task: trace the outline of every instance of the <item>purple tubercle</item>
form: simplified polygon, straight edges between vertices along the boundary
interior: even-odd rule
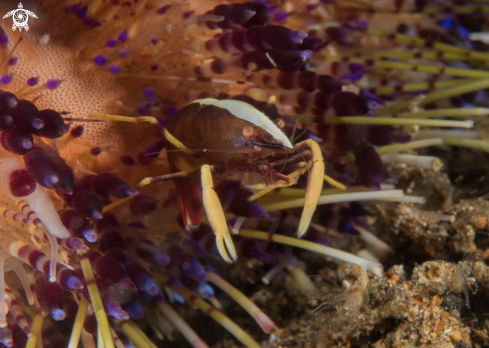
[[[172,296],[175,301],[181,304],[184,304],[185,303],[185,299],[182,296],[175,292],[172,292]]]
[[[38,84],[39,78],[37,77],[31,77],[27,79],[27,85],[31,87],[32,87]]]
[[[185,255],[182,259],[183,262],[181,263],[180,268],[181,272],[186,276],[197,281],[204,282],[208,281],[208,277],[205,271],[200,264],[196,259],[189,255]]]
[[[204,282],[199,282],[196,288],[196,289],[200,296],[201,296],[206,299],[210,298],[214,296],[214,291],[212,287],[208,284]]]
[[[122,308],[128,313],[131,318],[131,319],[135,320],[142,319],[144,315],[144,310],[142,306],[138,301],[134,301],[134,302],[129,305],[129,306],[126,305]]]
[[[152,105],[152,104],[147,102],[143,102],[139,104],[138,104],[136,108],[136,111],[141,115],[148,115],[150,109]]]
[[[278,23],[280,23],[284,22],[287,18],[288,14],[286,12],[280,11],[278,11],[274,13],[273,20]]]
[[[82,125],[77,125],[79,126],[73,127],[70,131],[70,135],[75,138],[81,137],[83,135],[84,131],[84,126]]]
[[[126,320],[129,319],[129,315],[123,310],[122,309],[119,304],[113,301],[110,301],[104,306],[109,314],[115,318],[122,320]]]
[[[145,194],[138,194],[130,203],[130,211],[133,216],[142,216],[147,215],[157,209],[158,205],[158,200],[157,200],[150,196]]]
[[[75,5],[71,5],[69,8],[69,9],[72,13],[76,13],[78,12],[80,8],[80,4],[73,4]]]
[[[184,18],[182,19],[187,19],[194,14],[195,11],[191,10],[193,11],[188,11],[183,13],[182,17]]]
[[[11,66],[13,66],[17,64],[18,60],[18,58],[16,57],[10,57],[8,61],[8,65]]]
[[[117,44],[117,40],[113,39],[114,38],[109,38],[106,42],[106,46],[110,48],[112,48],[116,46]]]
[[[65,319],[65,314],[63,310],[57,308],[53,308],[55,309],[52,309],[51,314],[52,319],[56,321],[60,321]]]
[[[293,42],[298,43],[300,43],[303,39],[307,37],[308,35],[307,33],[293,30],[292,30],[288,33],[290,33],[290,38]]]
[[[83,237],[87,242],[92,243],[96,242],[98,239],[98,234],[96,232],[92,231],[87,231],[83,233]]]
[[[85,25],[91,28],[94,28],[101,25],[101,23],[97,20],[91,17],[87,16],[85,17],[84,17],[82,21],[84,25]]]
[[[66,288],[71,289],[81,289],[84,287],[82,283],[78,278],[74,277],[70,277],[66,282]]]
[[[119,55],[121,58],[125,58],[129,56],[129,51],[126,49],[122,49],[119,51]]]
[[[147,229],[147,228],[142,222],[138,221],[134,221],[127,224],[127,226],[131,228],[138,229]]]
[[[50,79],[48,80],[47,80],[45,85],[48,89],[53,90],[57,88],[61,82],[61,80],[54,79]]]
[[[3,84],[7,84],[11,82],[12,80],[12,76],[6,75],[2,75],[0,78],[0,82]]]
[[[6,34],[3,30],[4,29],[1,29],[0,34],[0,45],[6,45],[8,42],[8,38]]]
[[[94,147],[90,150],[90,154],[93,156],[98,156],[102,151],[103,150],[99,147]]]
[[[157,141],[144,150],[142,151],[138,154],[138,162],[142,165],[149,165],[159,154],[163,149],[165,146],[165,141],[166,140],[162,139]]]
[[[160,103],[158,99],[159,98],[153,97],[155,96],[152,96],[148,97],[148,102],[151,103],[156,106],[159,105],[160,105]]]
[[[94,63],[98,66],[103,66],[107,64],[108,60],[104,55],[99,55],[94,58]]]
[[[148,87],[149,88],[144,88],[143,91],[143,95],[149,98],[154,96],[154,91],[153,89]]]
[[[87,5],[83,7],[78,11],[77,12],[77,17],[80,18],[84,18],[86,16],[88,7]]]
[[[159,118],[157,118],[157,120],[159,124],[162,128],[166,128],[168,124],[168,119],[163,117]],[[154,132],[155,136],[159,137],[161,136],[161,132],[157,131]]]
[[[166,13],[173,5],[171,4],[167,5],[166,5],[160,8],[156,11],[159,15],[162,15]]]
[[[156,45],[157,44],[159,40],[156,38],[151,38],[150,42],[154,45]]]
[[[128,155],[125,155],[121,156],[120,160],[123,164],[128,166],[132,166],[136,165],[136,161],[130,156]]]
[[[168,255],[162,252],[158,252],[160,253],[155,254],[154,259],[155,257],[156,262],[161,265],[165,265],[169,263],[170,261],[170,259]]]
[[[318,5],[316,4],[306,4],[306,10],[309,11],[307,12],[312,11],[317,8]]]
[[[112,65],[109,67],[109,71],[113,74],[116,74],[120,72],[121,70],[121,68],[117,65]]]
[[[167,116],[171,117],[172,116],[176,114],[178,112],[179,108],[178,106],[170,106],[168,107],[167,108]]]
[[[117,35],[119,41],[124,42],[127,40],[128,36],[127,31],[125,30],[121,32]]]

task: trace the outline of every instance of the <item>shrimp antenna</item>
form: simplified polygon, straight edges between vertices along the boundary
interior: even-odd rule
[[[190,151],[199,152],[205,152],[226,153],[244,153],[259,152],[259,150],[252,149],[248,150],[223,150],[203,149],[189,149]],[[155,152],[153,152],[145,154],[146,156],[159,154],[163,153],[174,152],[186,152],[186,150],[180,149],[173,149],[169,150],[163,150]]]
[[[291,138],[291,142],[294,143],[299,139],[306,133],[312,122],[313,121],[309,121],[305,129],[295,138],[297,140],[292,140]]]
[[[87,119],[83,118],[67,117],[63,117],[63,120],[66,122],[77,122],[96,123],[103,122],[103,120],[97,119]]]
[[[298,123],[300,121],[296,120],[295,119],[295,124],[293,128],[291,137],[290,138],[291,143],[295,142],[294,141],[295,135],[295,133],[297,129]]]
[[[368,10],[373,11],[375,11],[375,9],[374,7],[367,4],[361,1],[355,0],[344,0],[345,2],[349,2],[357,5],[362,6]]]
[[[283,173],[281,172],[285,169],[288,157],[288,154],[287,149],[284,145],[280,145],[285,149],[285,160],[283,166],[280,170],[279,173]]]

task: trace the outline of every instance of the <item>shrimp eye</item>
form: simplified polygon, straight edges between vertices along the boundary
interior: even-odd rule
[[[253,127],[249,126],[245,126],[242,130],[242,132],[243,136],[247,137],[251,137],[253,135],[254,131]]]
[[[284,128],[285,124],[285,123],[284,119],[280,118],[275,119],[275,122],[277,126],[281,129]]]

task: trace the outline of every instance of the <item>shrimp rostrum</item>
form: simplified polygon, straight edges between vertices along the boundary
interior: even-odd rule
[[[319,199],[325,171],[323,158],[319,146],[315,141],[308,139],[294,145],[281,129],[285,123],[280,117],[274,120],[246,102],[228,99],[222,100],[207,98],[193,101],[178,111],[170,120],[168,126],[164,131],[165,136],[169,143],[167,156],[172,174],[144,179],[139,186],[174,179],[184,224],[189,231],[201,223],[204,212],[215,235],[218,250],[223,259],[230,263],[238,257],[228,227],[224,212],[218,197],[214,189],[213,176],[221,177],[236,172],[254,172],[260,175],[265,183],[251,186],[267,192],[277,187],[286,187],[294,184],[294,178],[309,170],[309,179],[306,191],[304,207],[297,234],[300,238],[307,230]],[[298,158],[308,158],[306,164],[300,165],[297,170],[287,175],[275,171],[278,162],[285,165]],[[275,164],[268,161],[276,157],[289,158],[284,160],[278,160]],[[296,152],[296,156],[287,156]]]

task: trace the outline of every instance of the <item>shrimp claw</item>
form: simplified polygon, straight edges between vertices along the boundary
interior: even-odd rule
[[[311,150],[312,156],[312,166],[309,174],[309,178],[306,190],[304,208],[297,233],[299,238],[305,234],[309,226],[320,196],[324,178],[325,169],[324,162],[321,151],[318,144],[314,141],[310,139],[304,141],[295,145],[295,150],[299,152],[307,148]]]
[[[221,204],[214,189],[212,177],[211,166],[207,165],[203,165],[201,168],[201,178],[203,202],[204,208],[210,225],[216,236],[216,243],[220,254],[224,260],[230,263],[237,260],[237,255],[227,224]]]

